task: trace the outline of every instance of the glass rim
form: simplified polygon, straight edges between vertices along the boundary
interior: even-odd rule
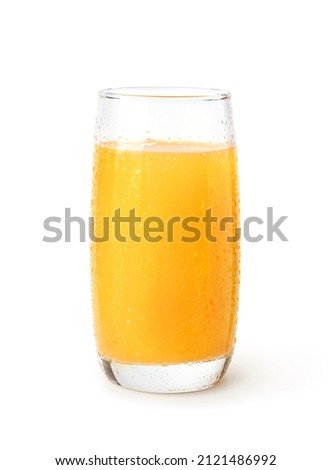
[[[99,98],[116,99],[138,99],[136,98],[146,99],[179,100],[193,101],[214,101],[227,100],[231,98],[231,92],[214,88],[184,87],[164,87],[154,86],[150,87],[142,86],[130,87],[108,88],[99,91]]]

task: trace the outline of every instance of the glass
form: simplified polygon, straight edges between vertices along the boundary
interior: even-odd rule
[[[239,220],[237,163],[230,94],[219,90],[188,88],[120,88],[100,91],[96,127],[93,182],[91,248],[92,282],[95,334],[100,363],[105,373],[113,382],[130,389],[160,393],[193,391],[212,387],[224,374],[230,361],[234,345],[237,316],[239,277]]]

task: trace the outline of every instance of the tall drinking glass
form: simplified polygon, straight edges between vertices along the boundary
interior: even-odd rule
[[[237,318],[239,275],[239,220],[237,164],[230,94],[221,90],[188,88],[120,88],[103,90],[99,94],[94,161],[91,237],[92,284],[95,334],[100,363],[105,373],[113,382],[130,389],[154,392],[186,392],[208,388],[217,383],[225,372],[232,356]]]

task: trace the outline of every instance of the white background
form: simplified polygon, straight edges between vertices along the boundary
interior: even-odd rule
[[[55,469],[54,456],[146,456],[153,455],[194,457],[199,454],[277,454],[278,470],[331,469],[328,448],[331,417],[331,228],[330,215],[331,189],[331,47],[332,35],[328,2],[175,0],[105,1],[54,1],[4,2],[0,16],[1,71],[0,105],[1,121],[1,293],[1,469]],[[107,86],[164,85],[217,87],[231,90],[239,151],[242,217],[253,215],[264,217],[267,206],[274,206],[276,216],[289,215],[282,227],[290,242],[242,243],[242,280],[237,347],[233,363],[224,381],[214,389],[194,394],[162,396],[131,392],[109,384],[98,368],[94,344],[90,299],[88,243],[42,243],[44,218],[54,214],[63,218],[65,206],[84,218],[89,214],[93,137],[98,90]]]

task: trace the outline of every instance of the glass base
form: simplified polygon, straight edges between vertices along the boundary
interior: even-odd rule
[[[226,372],[232,356],[231,353],[229,356],[221,357],[206,361],[165,365],[128,364],[115,362],[99,357],[100,364],[107,377],[114,383],[128,389],[139,391],[157,393],[182,393],[203,390],[211,387],[218,383]]]

